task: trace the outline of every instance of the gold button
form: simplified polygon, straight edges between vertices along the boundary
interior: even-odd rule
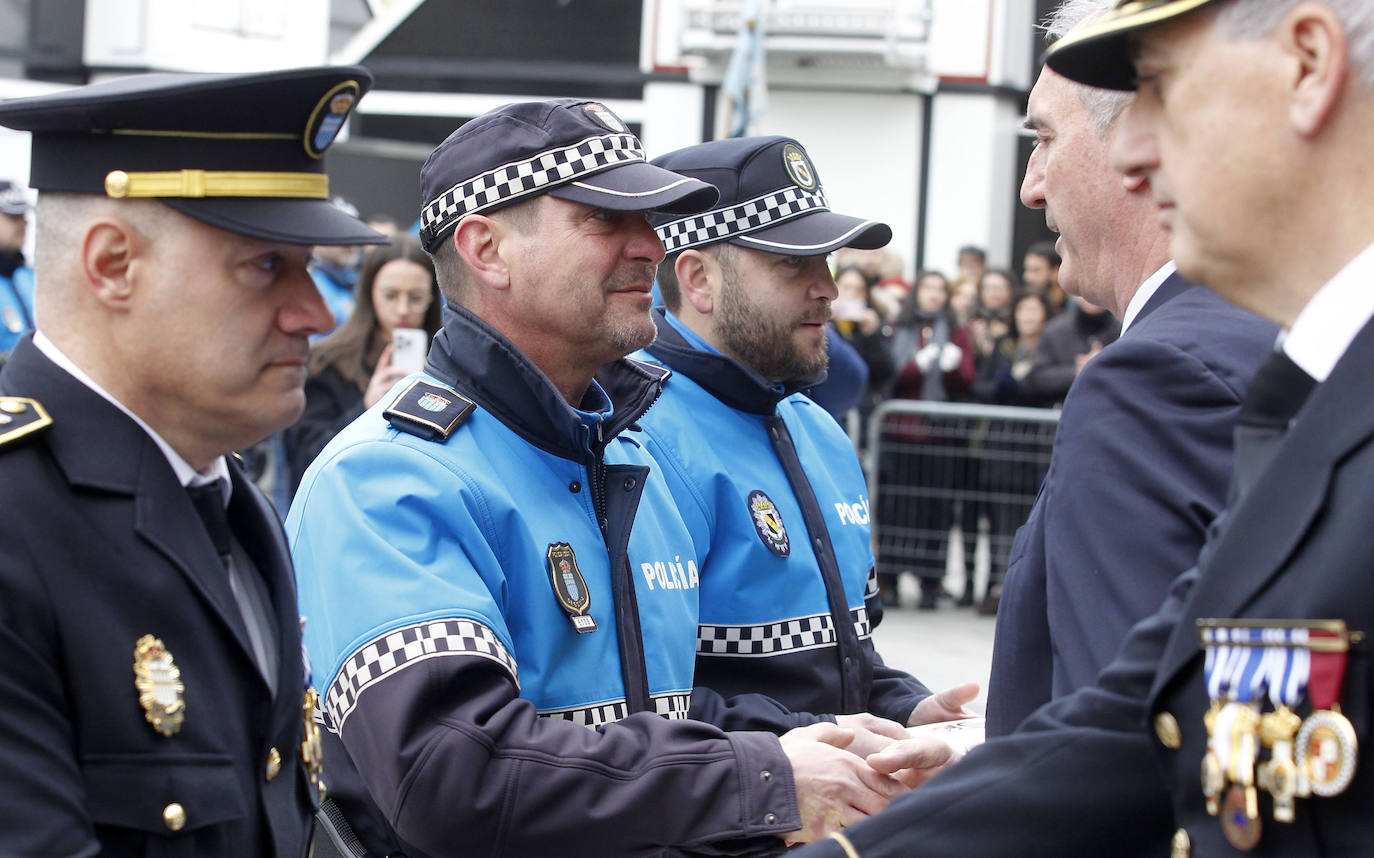
[[[105,188],[107,195],[112,198],[124,198],[128,193],[130,180],[128,174],[123,171],[116,170],[108,173],[105,180]]]
[[[266,771],[266,777],[267,781],[273,780],[281,770],[281,765],[282,759],[280,753],[277,748],[273,747],[269,751],[267,756]]]
[[[167,828],[174,832],[179,831],[185,826],[187,819],[185,809],[178,803],[171,803],[164,808],[163,813],[163,820]]]
[[[1172,750],[1178,749],[1181,745],[1181,734],[1179,725],[1175,717],[1170,712],[1161,712],[1154,718],[1154,726],[1156,735],[1161,744],[1165,747]]]
[[[1191,852],[1191,843],[1190,838],[1185,829],[1180,828],[1176,832],[1172,839],[1171,858],[1190,858]]]

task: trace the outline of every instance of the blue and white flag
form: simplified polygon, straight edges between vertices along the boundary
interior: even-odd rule
[[[770,0],[743,0],[736,43],[721,86],[722,92],[729,100],[728,137],[744,137],[767,113],[766,64],[764,43],[766,13]]]

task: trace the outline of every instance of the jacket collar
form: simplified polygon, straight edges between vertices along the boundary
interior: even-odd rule
[[[606,442],[632,424],[654,403],[670,373],[661,367],[623,358],[606,365],[597,373],[580,406],[582,411],[600,415],[592,427],[564,400],[549,378],[505,337],[463,307],[451,305],[444,310],[444,326],[435,339],[425,371],[464,394],[530,443],[560,457],[582,461],[590,451],[599,455]]]
[[[752,369],[724,355],[696,349],[667,321],[665,308],[659,307],[652,310],[658,333],[657,340],[646,351],[674,371],[685,375],[727,405],[737,410],[760,415],[772,415],[781,400],[798,391],[813,387],[826,379],[825,370],[816,375],[779,384],[774,384]]]
[[[1152,313],[1170,300],[1194,288],[1199,288],[1194,284],[1175,272],[1166,278],[1144,304],[1123,336],[1127,335],[1136,330],[1140,323]]]

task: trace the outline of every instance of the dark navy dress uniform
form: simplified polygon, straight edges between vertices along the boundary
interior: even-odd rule
[[[271,506],[231,459],[217,458],[199,476],[40,332],[22,339],[0,373],[0,706],[0,854],[30,856],[264,856],[298,858],[305,855],[324,784],[294,580],[283,531]],[[207,224],[272,241],[298,244],[378,242],[379,236],[329,207],[321,155],[371,79],[357,67],[238,75],[151,75],[0,104],[0,124],[34,132],[31,184],[40,190],[155,199]],[[215,475],[226,477],[203,492],[183,486]]]
[[[53,363],[26,338],[0,374],[0,389],[27,411],[7,416],[23,418],[41,408],[47,418],[10,431],[23,434],[0,446],[0,619],[0,641],[6,654],[0,673],[0,772],[8,796],[0,804],[0,853],[19,855],[302,855],[318,792],[301,760],[304,673],[294,582],[284,537],[271,506],[233,463],[229,517],[235,535],[261,577],[272,607],[268,620],[278,658],[268,678],[255,660],[244,621],[221,560],[192,503],[157,444],[132,419]],[[136,683],[136,644],[147,634],[160,640],[179,674],[184,714],[176,733],[164,736],[150,720]]]

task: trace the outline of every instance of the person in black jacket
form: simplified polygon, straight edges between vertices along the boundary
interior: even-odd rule
[[[392,365],[392,332],[398,328],[420,328],[431,338],[439,330],[441,305],[432,260],[415,236],[404,234],[393,237],[392,244],[373,247],[364,259],[355,291],[355,309],[346,321],[331,334],[314,344],[310,361],[311,374],[305,384],[306,406],[301,419],[284,434],[293,491],[307,468],[332,437],[380,399],[409,370]]]

